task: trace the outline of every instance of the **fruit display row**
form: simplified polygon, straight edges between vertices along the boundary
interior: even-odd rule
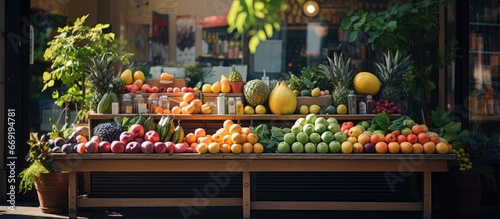
[[[278,145],[276,151],[280,153],[343,153],[347,154],[352,153],[390,153],[394,154],[401,153],[407,154],[409,153],[444,154],[453,152],[451,146],[446,139],[440,137],[437,133],[428,131],[427,127],[424,125],[417,124],[412,120],[403,116],[393,122],[385,128],[392,127],[392,129],[385,130],[379,129],[371,122],[377,122],[388,121],[388,118],[383,119],[385,114],[381,114],[372,121],[364,121],[360,122],[356,125],[352,122],[344,122],[340,124],[333,118],[325,118],[314,114],[310,114],[303,118],[299,118],[291,128],[291,132],[284,135],[283,140]]]
[[[164,153],[172,154],[177,153],[256,153],[262,153],[265,147],[259,143],[259,137],[248,127],[244,127],[229,120],[224,121],[223,126],[216,133],[208,134],[204,128],[198,128],[192,133],[186,133],[178,120],[178,125],[174,124],[172,117],[168,116],[164,116],[156,123],[152,118],[139,115],[132,118],[128,117],[115,117],[114,121],[98,124],[93,130],[93,135],[88,139],[90,135],[81,131],[73,133],[68,139],[59,138],[53,140],[52,147],[54,152],[73,153],[83,154],[88,153]]]

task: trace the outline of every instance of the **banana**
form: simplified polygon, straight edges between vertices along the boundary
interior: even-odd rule
[[[183,129],[180,124],[180,121],[178,121],[178,123],[177,127],[176,127],[172,138],[172,142],[176,143],[180,143],[184,141],[185,134]]]

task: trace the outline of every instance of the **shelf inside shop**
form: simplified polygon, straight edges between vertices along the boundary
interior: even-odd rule
[[[485,54],[489,54],[500,55],[500,51],[483,51],[471,50],[468,52],[475,54],[480,54],[478,53]]]
[[[487,26],[500,27],[500,24],[499,23],[495,23],[479,22],[469,22],[469,25],[474,26]]]

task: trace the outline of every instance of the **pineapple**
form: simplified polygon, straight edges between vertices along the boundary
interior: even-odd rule
[[[332,101],[335,106],[342,104],[347,105],[347,97],[353,81],[354,75],[352,70],[349,70],[351,62],[351,58],[344,62],[343,53],[339,55],[335,53],[332,61],[331,57],[327,57],[330,65],[320,64],[319,66],[320,72],[325,75],[329,83],[331,83],[333,87],[332,97]]]
[[[229,76],[229,82],[238,82],[243,81],[242,78],[241,74],[235,69],[235,66],[233,66],[232,69],[232,71]]]
[[[89,62],[87,65],[86,74],[88,78],[92,85],[93,93],[92,99],[90,105],[91,110],[96,110],[98,104],[102,97],[108,90],[109,86],[117,75],[114,71],[114,65],[115,55],[109,53],[105,53],[100,57],[91,57]]]
[[[404,78],[404,74],[409,71],[410,59],[410,55],[403,58],[401,53],[397,50],[394,56],[389,50],[386,55],[384,54],[382,62],[378,63],[375,63],[378,69],[378,76],[381,81],[382,87],[379,95],[381,99],[385,99],[393,102],[396,104],[398,104],[402,96],[402,92],[404,88],[402,86]]]

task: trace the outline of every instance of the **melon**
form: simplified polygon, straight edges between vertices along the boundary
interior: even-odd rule
[[[269,88],[266,83],[259,79],[253,79],[255,80],[248,81],[244,86],[244,93],[245,99],[251,106],[255,107],[255,106],[264,104],[267,100],[269,96]]]
[[[373,74],[369,72],[360,72],[354,77],[353,81],[354,89],[356,93],[356,94],[365,95],[376,95],[380,91],[381,85],[380,80]]]

